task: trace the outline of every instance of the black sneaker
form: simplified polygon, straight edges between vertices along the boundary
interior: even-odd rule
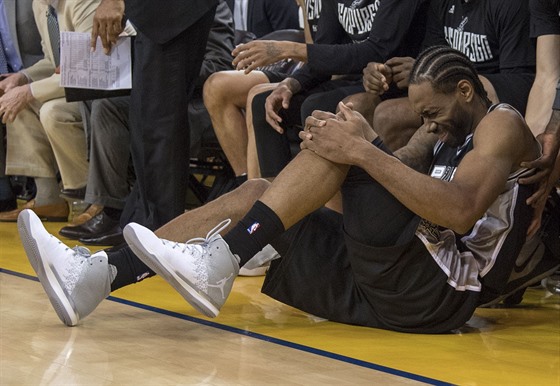
[[[539,237],[534,237],[532,241],[527,242],[524,246],[516,261],[510,277],[502,295],[484,303],[481,307],[486,307],[495,305],[503,301],[507,305],[516,305],[521,302],[525,289],[534,284],[551,275],[560,268],[560,262],[550,250],[545,245]]]

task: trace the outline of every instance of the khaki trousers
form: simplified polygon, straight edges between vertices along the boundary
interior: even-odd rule
[[[57,98],[44,103],[34,102],[20,112],[13,123],[7,125],[7,146],[6,175],[20,175],[34,177],[55,177],[58,171],[61,176],[64,189],[77,189],[86,185],[88,173],[87,148],[85,134],[78,102],[69,103],[63,98]]]

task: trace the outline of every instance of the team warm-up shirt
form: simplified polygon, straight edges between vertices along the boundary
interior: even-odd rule
[[[322,8],[314,45],[307,45],[308,61],[293,77],[302,85],[302,90],[307,90],[329,79],[332,75],[359,74],[369,62],[384,62],[394,56],[417,56],[425,31],[428,0],[322,0]]]
[[[533,38],[543,35],[560,35],[560,0],[529,0],[531,17],[530,36]]]
[[[305,0],[306,10],[304,17],[308,18],[307,19],[313,41],[315,41],[315,37],[317,32],[319,20],[322,8],[322,0]]]
[[[533,72],[535,64],[535,47],[529,36],[529,12],[527,0],[471,0],[467,2],[463,0],[432,0],[430,7],[430,12],[424,46],[439,45],[446,44],[464,53],[474,64],[478,72],[485,74],[514,72],[519,73]]]

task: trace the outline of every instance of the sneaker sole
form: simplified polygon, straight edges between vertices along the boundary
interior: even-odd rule
[[[29,261],[46,293],[56,313],[62,322],[69,327],[74,326],[78,323],[79,318],[58,279],[58,276],[51,266],[44,263],[40,256],[39,248],[36,241],[30,233],[31,223],[33,220],[31,213],[23,210],[18,217],[17,223],[20,236]]]
[[[212,304],[206,297],[195,289],[187,279],[177,274],[173,268],[167,265],[165,260],[161,260],[151,252],[145,249],[138,236],[132,227],[128,226],[124,229],[123,234],[129,246],[138,257],[158,275],[165,279],[186,301],[198,311],[208,317],[214,318],[220,313],[219,309]]]

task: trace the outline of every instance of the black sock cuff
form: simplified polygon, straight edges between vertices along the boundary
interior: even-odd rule
[[[111,292],[125,286],[139,282],[148,277],[154,276],[156,274],[136,256],[128,246],[114,251],[106,251],[108,258],[108,263],[116,268],[117,272],[115,277],[111,284]]]
[[[240,259],[240,266],[242,266],[265,246],[278,236],[284,232],[284,227],[278,215],[270,208],[262,202],[257,201],[245,216],[223,237],[225,241],[229,246],[232,253],[236,254]]]
[[[248,214],[252,214],[251,212],[263,215],[270,220],[278,231],[284,232],[285,230],[284,226],[281,220],[277,214],[269,207],[261,201],[257,200],[254,205],[250,212]]]

